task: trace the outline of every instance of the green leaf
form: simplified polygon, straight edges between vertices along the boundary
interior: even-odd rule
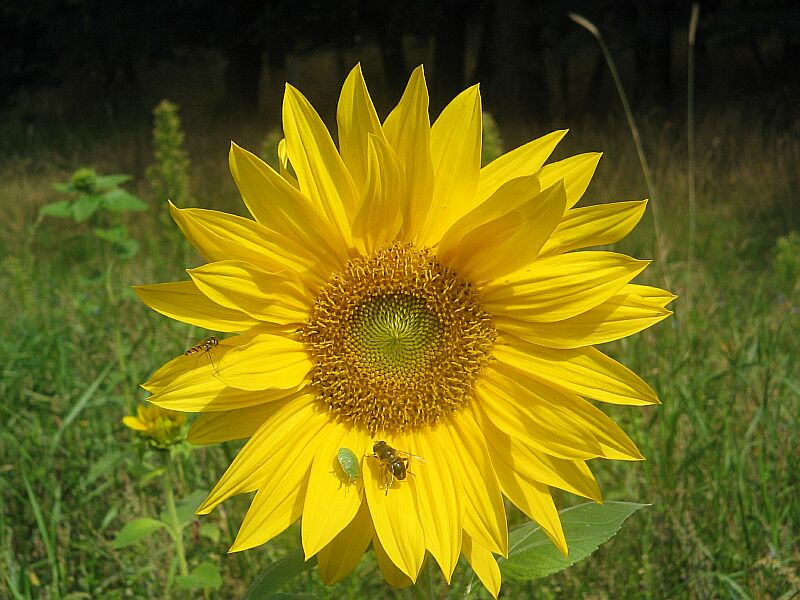
[[[241,600],[264,600],[274,594],[287,582],[294,577],[316,565],[316,559],[313,557],[306,562],[302,550],[298,550],[272,564],[259,574]]]
[[[116,225],[108,228],[95,228],[94,233],[98,238],[111,243],[118,244],[122,244],[128,240],[128,233],[127,228],[123,225]]]
[[[120,549],[135,544],[159,529],[167,526],[161,521],[150,518],[138,518],[126,523],[118,533],[112,544],[113,548]]]
[[[511,532],[509,538],[509,559],[498,561],[503,577],[511,580],[522,581],[542,578],[562,570],[586,558],[617,533],[626,519],[635,512],[648,505],[628,502],[607,502],[602,505],[587,503],[561,511],[560,516],[569,549],[569,556],[565,557],[559,552],[541,529],[532,523],[525,524]]]
[[[75,193],[75,188],[69,183],[55,183],[50,186],[53,190],[68,194]]]
[[[144,211],[148,209],[147,204],[137,197],[123,189],[118,188],[107,191],[102,195],[104,207],[110,211],[115,212],[125,212]]]
[[[72,203],[72,216],[76,223],[81,223],[89,219],[98,209],[102,203],[102,197],[94,195],[82,195]]]
[[[94,182],[94,186],[97,191],[101,192],[115,188],[121,184],[133,179],[130,175],[124,174],[111,174],[113,175],[101,176],[96,176]]]
[[[222,584],[222,577],[217,567],[211,563],[203,562],[196,567],[187,575],[181,575],[176,578],[177,586],[182,589],[219,589]]]
[[[72,218],[72,202],[65,200],[49,203],[39,208],[39,214],[42,216],[49,216],[59,218]]]
[[[200,526],[199,533],[200,536],[208,539],[215,543],[219,543],[220,537],[220,531],[216,524],[208,522],[210,523],[204,523]]]
[[[139,243],[133,239],[129,239],[117,244],[118,253],[123,260],[128,260],[134,257],[138,253],[139,247]]]

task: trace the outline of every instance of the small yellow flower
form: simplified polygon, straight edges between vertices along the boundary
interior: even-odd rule
[[[568,548],[550,488],[556,487],[600,502],[601,494],[587,463],[590,459],[642,460],[634,442],[591,401],[642,406],[659,402],[653,390],[631,371],[592,346],[634,334],[668,317],[671,292],[630,282],[650,263],[609,251],[583,250],[613,243],[625,236],[644,214],[646,201],[575,207],[589,183],[601,155],[591,152],[544,164],[566,131],[557,131],[519,147],[481,168],[482,109],[477,85],[456,96],[431,126],[428,114],[428,95],[422,68],[416,68],[397,107],[380,122],[358,66],[344,82],[337,113],[338,149],[311,103],[287,84],[277,171],[234,143],[229,160],[232,174],[253,219],[207,210],[170,208],[176,222],[209,263],[189,270],[190,280],[137,287],[138,296],[149,306],[167,316],[202,328],[233,333],[211,350],[213,362],[180,355],[159,369],[145,385],[152,403],[177,410],[202,413],[189,432],[188,441],[200,444],[249,439],[197,512],[206,514],[232,495],[256,492],[231,551],[261,546],[302,517],[302,543],[307,558],[316,554],[322,579],[330,584],[349,574],[371,543],[386,581],[400,587],[415,581],[427,553],[436,560],[448,582],[462,553],[493,596],[500,591],[500,572],[494,555],[508,555],[508,537],[504,496],[537,523],[564,554]],[[343,482],[336,456],[343,447],[360,459],[359,476]]]
[[[122,420],[124,425],[149,439],[156,447],[165,447],[175,444],[183,439],[182,428],[186,421],[186,414],[172,410],[166,409],[153,404],[146,405],[140,404],[137,408],[137,416],[125,416]]]

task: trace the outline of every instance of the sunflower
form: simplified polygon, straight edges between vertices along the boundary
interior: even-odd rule
[[[136,432],[145,438],[154,446],[160,448],[166,448],[179,442],[183,436],[183,427],[186,421],[186,413],[166,409],[156,405],[147,405],[139,404],[136,410],[136,415],[123,416],[122,422],[126,427]]]
[[[230,170],[253,219],[208,210],[169,208],[180,229],[209,263],[188,270],[190,280],[137,287],[138,296],[151,308],[171,318],[203,328],[234,334],[196,356],[179,356],[162,366],[144,386],[157,406],[200,414],[187,438],[196,445],[248,439],[197,512],[205,515],[232,495],[256,492],[230,551],[242,551],[265,543],[302,517],[301,537],[306,558],[316,555],[322,579],[329,584],[349,574],[371,543],[384,578],[396,587],[412,584],[429,552],[449,582],[461,553],[493,596],[499,593],[500,574],[495,555],[508,555],[508,535],[503,496],[539,524],[562,553],[569,551],[550,489],[555,487],[600,502],[602,494],[586,462],[591,459],[642,460],[642,456],[628,436],[588,399],[616,404],[647,405],[659,402],[653,390],[630,370],[592,347],[639,332],[667,317],[672,293],[631,282],[649,263],[608,251],[577,250],[616,242],[632,229],[645,211],[646,200],[574,208],[588,185],[601,155],[591,152],[544,165],[565,132],[560,130],[525,144],[480,168],[482,113],[478,85],[461,92],[431,126],[423,67],[416,68],[397,107],[380,123],[359,67],[355,66],[343,85],[337,109],[338,149],[316,111],[296,88],[286,85],[278,170],[233,143],[229,156]],[[343,448],[358,458],[358,477],[343,473],[337,457]]]

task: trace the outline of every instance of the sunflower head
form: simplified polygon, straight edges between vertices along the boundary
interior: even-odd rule
[[[584,250],[617,242],[632,229],[644,212],[646,201],[577,207],[601,156],[592,152],[545,164],[565,130],[545,135],[481,166],[482,108],[477,85],[459,94],[431,125],[423,69],[416,68],[398,105],[383,121],[377,116],[358,65],[344,82],[337,111],[338,145],[303,94],[287,84],[283,107],[284,139],[278,145],[277,170],[234,143],[230,153],[230,169],[253,219],[200,209],[170,209],[179,226],[208,262],[189,271],[190,280],[136,288],[143,301],[164,315],[202,328],[231,333],[211,349],[212,361],[179,356],[160,368],[145,385],[157,406],[201,414],[191,427],[188,440],[201,445],[243,438],[248,441],[198,510],[203,515],[234,494],[256,492],[231,551],[262,545],[302,516],[302,544],[307,558],[316,554],[322,579],[331,584],[348,574],[371,545],[386,581],[399,588],[415,581],[427,554],[432,556],[449,582],[461,554],[494,596],[500,591],[500,573],[495,556],[509,552],[504,496],[538,524],[564,554],[568,549],[550,488],[601,501],[600,491],[587,463],[593,459],[641,460],[635,444],[594,403],[657,404],[655,392],[631,371],[593,347],[638,332],[669,316],[670,292],[631,282],[650,263],[610,251]]]
[[[146,405],[140,404],[137,408],[135,416],[125,416],[122,420],[123,424],[130,429],[139,433],[153,445],[160,448],[166,448],[183,440],[183,427],[186,421],[186,413],[175,411],[150,404]]]

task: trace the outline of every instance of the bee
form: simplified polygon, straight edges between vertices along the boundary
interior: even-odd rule
[[[216,374],[219,374],[211,356],[211,350],[219,345],[220,340],[212,335],[211,337],[206,338],[194,346],[188,349],[184,352],[184,356],[189,356],[201,353],[207,353],[213,369]]]
[[[350,484],[354,483],[359,478],[360,474],[359,461],[355,453],[349,448],[342,447],[338,450],[337,459],[339,466]]]
[[[408,457],[410,457],[421,463],[426,462],[420,457],[391,447],[386,441],[381,440],[374,443],[372,457],[378,460],[384,468],[384,482],[388,473],[388,480],[384,486],[385,492],[388,495],[388,490],[393,484],[395,479],[402,481],[406,479],[407,473],[414,474],[408,470],[410,461]],[[402,454],[406,456],[404,457],[398,456]]]

